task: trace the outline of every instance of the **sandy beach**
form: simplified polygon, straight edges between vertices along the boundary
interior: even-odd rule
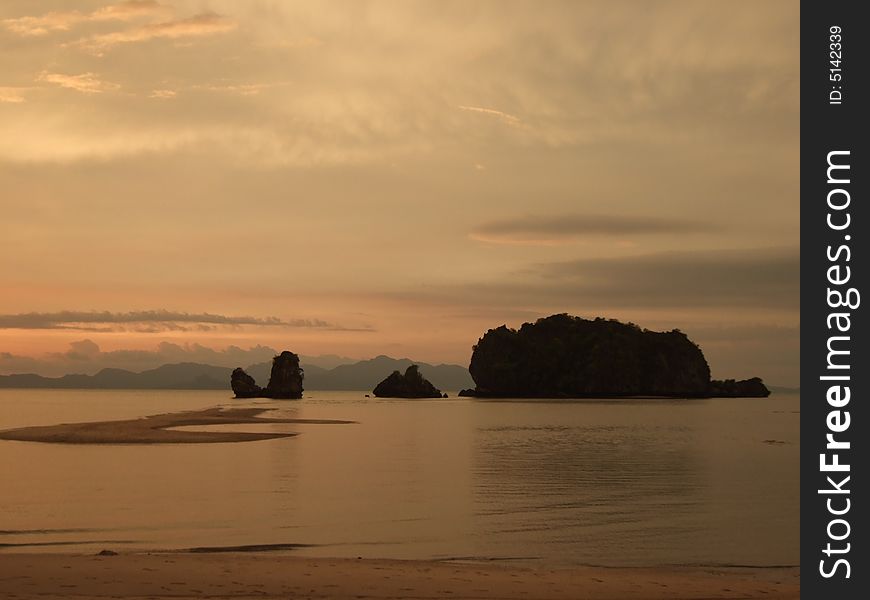
[[[5,599],[158,598],[228,598],[415,599],[459,598],[489,600],[529,599],[554,600],[624,600],[742,598],[799,599],[799,570],[795,568],[618,568],[586,567],[555,569],[495,564],[468,564],[448,562],[359,559],[301,558],[275,553],[172,553],[121,554],[114,556],[63,554],[0,554],[0,597]]]

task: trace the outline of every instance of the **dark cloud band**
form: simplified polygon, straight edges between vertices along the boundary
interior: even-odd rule
[[[318,319],[297,319],[283,320],[275,317],[228,316],[209,313],[192,313],[163,310],[116,312],[102,311],[78,311],[36,312],[0,315],[0,329],[70,329],[91,331],[110,330],[112,325],[137,325],[139,330],[151,332],[160,331],[210,328],[214,326],[260,326],[335,329],[339,328],[328,322]]]
[[[747,250],[679,251],[606,259],[587,259],[539,264],[526,273],[544,289],[591,303],[613,306],[678,307],[758,307],[790,309],[799,309],[799,251],[795,248],[764,248]]]

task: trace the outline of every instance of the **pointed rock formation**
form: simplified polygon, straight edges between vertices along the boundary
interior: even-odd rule
[[[443,394],[421,375],[417,365],[410,365],[403,375],[399,371],[395,371],[375,387],[373,394],[377,397],[406,398],[441,398]]]
[[[274,357],[272,367],[270,379],[266,388],[260,388],[252,377],[241,368],[234,369],[231,376],[231,386],[236,398],[251,398],[260,397],[278,399],[297,399],[302,397],[304,372],[299,365],[299,357],[295,353],[284,351],[279,355]]]
[[[257,385],[253,377],[249,375],[241,368],[235,368],[231,375],[231,386],[236,398],[249,398],[260,397],[262,393],[262,389]]]
[[[278,399],[297,399],[302,397],[303,387],[303,370],[299,367],[299,356],[289,351],[283,351],[280,355],[273,358],[273,363],[269,382],[265,390],[266,397]]]

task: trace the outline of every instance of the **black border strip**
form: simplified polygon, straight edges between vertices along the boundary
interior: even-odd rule
[[[867,448],[862,442],[868,430],[866,404],[870,373],[867,349],[868,331],[864,307],[833,306],[852,289],[865,292],[868,263],[866,237],[870,237],[868,210],[866,122],[870,115],[866,81],[870,67],[867,57],[870,23],[858,14],[867,10],[866,2],[818,1],[801,2],[801,483],[801,594],[803,598],[848,600],[868,597],[867,570],[866,498],[858,490],[867,488]],[[839,465],[849,465],[848,470],[833,470],[834,454]],[[828,169],[830,162],[848,168]],[[848,352],[831,354],[829,347]],[[826,471],[820,463],[821,454],[828,466]],[[836,443],[828,447],[828,433]],[[829,317],[833,313],[849,316]],[[850,395],[846,403],[846,385]]]

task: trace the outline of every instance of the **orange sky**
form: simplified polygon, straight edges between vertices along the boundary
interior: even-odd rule
[[[312,355],[330,353],[359,358],[382,354],[467,364],[472,345],[486,329],[559,312],[625,319],[653,329],[680,327],[703,347],[716,377],[761,375],[772,384],[798,383],[799,5],[797,1],[449,2],[132,1],[126,2],[7,1],[0,5],[0,277],[0,372],[93,372],[104,365],[148,368],[158,360],[220,356],[232,364],[258,345]]]

